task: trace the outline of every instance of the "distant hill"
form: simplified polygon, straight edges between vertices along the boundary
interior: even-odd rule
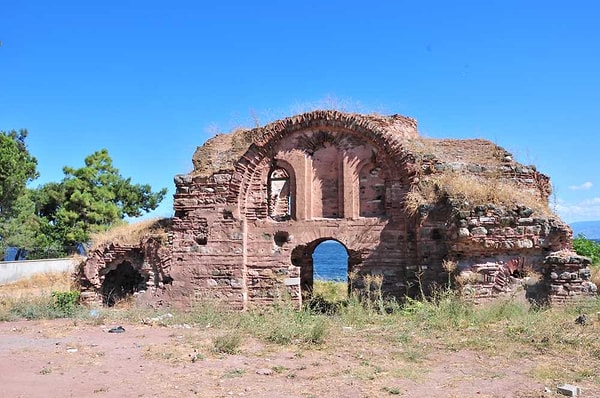
[[[586,238],[591,239],[596,239],[594,240],[600,239],[600,221],[584,221],[582,222],[574,222],[570,224],[570,225],[573,230],[573,236],[575,237],[580,234],[584,234]]]

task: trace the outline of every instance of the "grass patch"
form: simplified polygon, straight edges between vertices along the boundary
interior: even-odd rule
[[[595,315],[600,309],[600,299],[592,299],[563,308],[530,307],[527,303],[511,300],[499,300],[483,305],[476,305],[451,292],[443,292],[428,300],[407,299],[401,303],[380,298],[375,283],[369,297],[352,294],[340,303],[337,311],[324,313],[308,306],[298,309],[289,301],[283,300],[275,305],[240,312],[228,310],[215,301],[200,301],[184,312],[146,309],[129,306],[91,310],[77,305],[68,290],[60,300],[56,294],[23,298],[0,298],[0,320],[69,318],[89,324],[143,323],[154,326],[185,328],[190,337],[167,345],[154,347],[145,354],[150,358],[177,362],[194,361],[202,358],[198,351],[234,354],[239,352],[244,342],[256,340],[265,345],[284,346],[301,353],[306,350],[322,350],[326,352],[342,352],[353,359],[348,368],[351,376],[368,380],[378,379],[383,375],[395,374],[416,377],[426,371],[431,357],[464,350],[513,361],[527,358],[541,364],[531,368],[529,375],[542,382],[578,380],[600,384],[600,322]],[[586,325],[577,325],[574,320],[584,312],[593,321]],[[336,300],[336,295],[326,297]]]
[[[327,335],[328,337],[331,320],[323,315],[314,313],[308,308],[298,310],[289,303],[283,305],[275,306],[265,311],[250,311],[240,320],[239,327],[246,330],[254,336],[265,341],[281,345],[295,344],[314,345],[319,345],[325,342]]]
[[[53,291],[67,291],[72,289],[72,282],[71,273],[67,272],[59,272],[57,273],[44,273],[32,275],[31,277],[0,286],[0,297],[9,297],[18,298],[30,296],[38,296],[47,294]]]
[[[313,296],[317,297],[321,297],[325,300],[333,303],[342,301],[347,300],[348,296],[348,286],[346,282],[332,281],[318,280],[313,281]]]
[[[31,297],[18,299],[8,298],[0,298],[0,321],[12,321],[20,319],[26,319],[30,320],[39,319],[48,319],[78,317],[86,309],[77,305],[69,305],[57,302],[54,296],[35,296]]]
[[[228,333],[214,337],[212,341],[213,345],[213,350],[218,353],[231,354],[236,354],[239,350],[240,346],[242,342],[242,337],[239,333],[235,332],[228,332]]]

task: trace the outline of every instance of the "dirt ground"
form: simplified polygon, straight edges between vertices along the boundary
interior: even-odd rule
[[[121,333],[108,333],[110,329],[119,325],[99,325],[83,324],[69,320],[0,322],[0,398],[35,397],[215,397],[383,397],[387,396],[422,397],[557,397],[554,392],[544,392],[546,387],[529,376],[536,364],[527,360],[509,361],[468,351],[431,350],[425,357],[399,355],[395,348],[371,350],[367,344],[357,347],[351,343],[353,330],[343,330],[342,335],[348,334],[348,344],[337,344],[333,347],[308,348],[266,344],[251,338],[244,339],[239,355],[217,354],[210,349],[215,330],[178,325],[168,327],[139,324],[122,324],[125,331]],[[583,397],[600,397],[600,387],[583,384]],[[555,391],[557,386],[546,386]]]

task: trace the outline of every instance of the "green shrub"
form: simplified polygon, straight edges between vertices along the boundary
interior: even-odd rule
[[[68,317],[73,315],[77,307],[79,298],[80,296],[80,292],[75,290],[69,291],[56,291],[52,292],[52,307],[57,313],[57,317]]]
[[[573,248],[577,254],[591,258],[592,262],[596,265],[600,264],[600,243],[587,239],[583,234],[579,234],[576,238],[573,239]]]
[[[38,319],[50,319],[60,317],[55,315],[56,312],[49,297],[45,297],[37,297],[15,300],[10,303],[10,313],[13,319],[25,318],[29,320]]]
[[[329,328],[327,324],[324,319],[320,318],[313,319],[312,324],[304,334],[303,339],[305,343],[314,344],[322,344],[325,340],[329,333]]]
[[[213,350],[218,353],[233,354],[237,353],[242,342],[242,338],[240,334],[236,332],[230,332],[224,335],[216,336],[213,340]]]

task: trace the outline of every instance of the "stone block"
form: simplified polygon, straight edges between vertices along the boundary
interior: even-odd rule
[[[459,237],[461,238],[465,238],[470,236],[471,235],[469,230],[467,229],[469,228],[460,228],[458,234]]]
[[[558,387],[557,388],[557,392],[560,394],[570,397],[574,397],[579,396],[582,392],[581,388],[577,386],[568,384],[565,384]]]
[[[480,236],[486,236],[488,233],[487,229],[483,227],[476,227],[471,230],[472,237],[473,236],[477,237]]]
[[[298,277],[294,277],[296,278],[288,278],[284,279],[284,284],[287,286],[295,286],[300,285],[300,278]]]

